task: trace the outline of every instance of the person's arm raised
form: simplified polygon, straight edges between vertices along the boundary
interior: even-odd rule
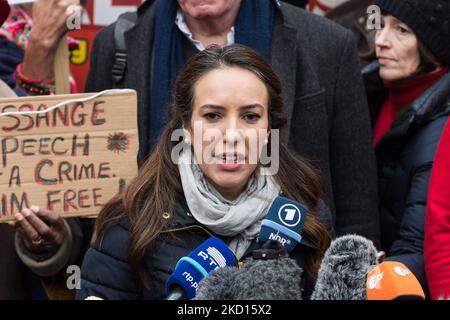
[[[54,62],[59,42],[68,33],[67,20],[72,15],[70,8],[75,8],[72,6],[79,6],[80,0],[37,0],[33,5],[32,12],[33,26],[31,30],[27,48],[25,54],[22,70],[23,75],[31,79],[46,81],[50,80],[54,78]]]

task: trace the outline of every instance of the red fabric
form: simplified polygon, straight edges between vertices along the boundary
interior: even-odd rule
[[[436,153],[434,165],[430,182],[429,195],[427,205],[424,252],[426,275],[432,299],[440,299],[443,295],[445,299],[450,299],[450,120],[449,120],[443,133]]]
[[[373,145],[376,145],[381,139],[390,129],[396,117],[401,110],[406,107],[419,97],[421,94],[437,82],[448,70],[448,68],[442,68],[437,71],[412,80],[399,83],[384,81],[385,87],[389,89],[389,96],[383,105],[376,123],[373,130]]]

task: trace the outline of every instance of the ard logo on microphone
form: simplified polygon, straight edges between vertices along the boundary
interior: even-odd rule
[[[284,204],[279,210],[278,215],[280,222],[286,226],[286,227],[291,228],[296,226],[300,223],[302,216],[301,217],[301,212],[299,208],[293,204]]]

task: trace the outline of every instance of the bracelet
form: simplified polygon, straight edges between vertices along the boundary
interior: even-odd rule
[[[28,94],[33,95],[51,95],[55,94],[55,90],[54,86],[44,86],[37,84],[32,84],[25,82],[20,79],[17,79],[16,84],[18,87],[26,91]]]
[[[24,82],[31,84],[51,85],[54,84],[55,80],[54,78],[46,80],[40,80],[32,79],[28,77],[23,74],[23,63],[22,63],[17,66],[15,74],[16,78],[16,79],[20,79]]]
[[[16,71],[14,75],[16,80],[16,85],[24,90],[31,95],[48,95],[55,94],[54,79],[44,80],[39,80],[31,79],[22,74],[23,64],[19,64],[16,69]]]

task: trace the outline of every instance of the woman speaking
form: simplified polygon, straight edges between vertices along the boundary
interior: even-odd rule
[[[302,236],[311,246],[302,240],[290,254],[305,271],[302,283],[305,298],[310,295],[322,256],[330,242],[331,215],[320,200],[322,191],[319,177],[304,160],[274,138],[275,134],[285,123],[281,93],[281,83],[269,64],[257,53],[239,44],[222,48],[213,46],[192,57],[184,67],[176,82],[169,110],[169,120],[153,152],[142,167],[138,175],[128,186],[123,194],[119,194],[103,208],[97,221],[91,247],[83,261],[81,288],[77,293],[78,300],[93,296],[105,299],[165,299],[164,285],[179,259],[186,255],[211,236],[219,236],[240,260],[252,254],[250,249],[257,239],[261,225],[273,200],[280,194],[303,204],[308,210]],[[261,159],[270,152],[271,163]],[[176,132],[183,132],[181,139],[174,138]],[[279,162],[275,167],[272,162]]]

